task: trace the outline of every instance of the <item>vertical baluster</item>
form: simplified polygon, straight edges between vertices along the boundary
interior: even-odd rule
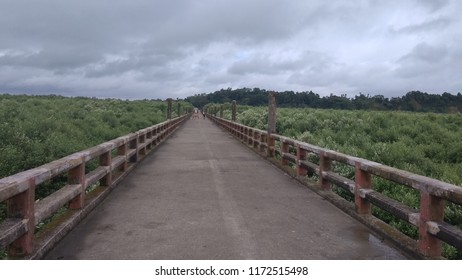
[[[112,184],[112,171],[111,167],[112,161],[112,155],[111,151],[109,151],[107,152],[102,154],[99,159],[100,161],[100,166],[108,167],[109,171],[107,175],[100,179],[100,185],[103,186],[110,187]]]
[[[289,152],[289,144],[285,143],[285,141],[283,140],[280,141],[281,145],[281,163],[283,166],[288,165],[288,160],[284,158],[284,154],[288,154]]]
[[[123,143],[122,145],[118,147],[117,152],[118,155],[120,156],[124,156],[125,158],[124,163],[119,167],[119,171],[124,172],[127,170],[128,166],[127,154],[128,152],[128,145],[127,143]]]
[[[442,242],[436,237],[430,234],[427,229],[427,222],[431,221],[434,222],[442,222],[444,217],[444,211],[445,201],[438,197],[428,194],[427,192],[421,191],[420,217],[419,228],[419,251],[424,255],[431,258],[441,257],[442,247]]]
[[[306,150],[301,149],[299,144],[297,142],[296,147],[296,175],[299,176],[304,176],[307,174],[307,170],[302,166],[301,167],[300,161],[302,160],[306,160]]]
[[[129,144],[129,148],[131,149],[135,149],[136,151],[134,155],[130,157],[129,162],[131,162],[133,163],[138,161],[138,135],[136,135],[136,137],[134,139],[130,140]]]
[[[371,174],[367,172],[362,170],[361,167],[360,162],[356,162],[355,165],[355,202],[356,212],[359,214],[371,214],[371,203],[366,199],[361,197],[360,189],[371,189],[371,184],[372,178]]]
[[[68,184],[81,184],[81,190],[79,194],[73,199],[69,202],[69,209],[79,209],[83,208],[84,204],[85,192],[86,188],[85,183],[85,162],[83,158],[82,159],[82,163],[68,171]]]
[[[331,171],[332,167],[332,161],[326,156],[324,152],[320,153],[320,163],[319,167],[320,171],[318,175],[319,175],[320,184],[321,188],[327,190],[331,190],[332,186],[332,184],[328,181],[323,178],[323,172],[330,171]]]
[[[263,144],[266,143],[266,135],[262,133],[260,134],[260,138],[259,151],[263,153],[264,151],[265,153],[265,148]]]
[[[24,220],[27,226],[27,232],[23,235],[17,239],[8,246],[8,254],[11,258],[15,258],[24,256],[30,254],[33,250],[35,223],[35,212],[34,208],[35,204],[35,178],[29,179],[29,188],[25,191],[11,198],[7,202],[7,214],[9,218],[19,218]]]

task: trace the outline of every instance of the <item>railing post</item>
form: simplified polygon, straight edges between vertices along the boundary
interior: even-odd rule
[[[420,213],[419,230],[419,251],[424,255],[431,258],[440,257],[442,250],[442,241],[436,237],[430,234],[427,229],[427,223],[431,221],[434,222],[442,222],[444,217],[444,213],[445,201],[438,197],[428,194],[427,192],[421,191]]]
[[[362,170],[360,162],[356,162],[355,165],[355,193],[354,191],[356,213],[363,215],[371,214],[371,203],[366,199],[361,196],[360,189],[371,189],[372,178],[371,174]]]
[[[235,122],[236,120],[236,100],[233,100],[232,103],[232,121]]]
[[[125,143],[120,146],[119,146],[117,150],[117,154],[120,156],[124,156],[126,157],[128,151],[128,145],[129,144]],[[127,170],[128,166],[128,160],[129,159],[125,158],[125,160],[123,164],[119,167],[119,171],[124,172]]]
[[[181,115],[181,104],[179,101],[177,104],[177,116],[180,117]]]
[[[140,144],[144,144],[146,140],[146,136],[145,134],[141,134],[137,137],[139,138],[138,143]],[[139,158],[141,158],[141,157],[146,155],[146,146],[143,146],[145,147],[139,149],[138,154]]]
[[[260,132],[254,130],[253,135],[253,146],[256,150],[258,148],[259,144],[260,136]]]
[[[275,142],[271,135],[276,132],[276,105],[275,96],[274,92],[270,92],[268,96],[268,123],[267,130],[268,134],[267,137],[267,156],[269,157],[273,157],[274,155],[274,150]]]
[[[297,142],[296,147],[296,175],[299,176],[304,176],[307,174],[307,170],[303,167],[301,166],[300,161],[302,160],[306,160],[306,150],[301,149],[299,144]]]
[[[69,209],[79,209],[83,208],[84,204],[85,192],[86,188],[85,183],[85,162],[82,158],[82,164],[79,165],[73,168],[68,171],[68,178],[67,180],[68,184],[81,184],[81,192],[73,199],[69,202]]]
[[[109,169],[109,173],[101,179],[100,180],[100,185],[103,186],[110,187],[112,184],[112,172],[111,168],[112,160],[112,156],[111,151],[109,151],[107,152],[102,154],[99,159],[100,161],[100,166],[108,167]]]
[[[150,128],[148,132],[146,134],[146,140],[148,143],[146,147],[149,150],[153,149],[152,148],[152,129]]]
[[[265,148],[263,144],[264,143],[268,142],[266,140],[266,135],[262,133],[260,134],[260,138],[259,151],[263,153],[265,150]]]
[[[223,118],[223,114],[224,106],[222,103],[220,106],[220,115],[219,113],[220,118]]]
[[[167,101],[167,119],[169,119],[169,121],[172,117],[172,98],[168,98]]]
[[[25,191],[9,199],[7,203],[8,212],[7,213],[8,217],[13,218],[18,218],[22,219],[26,222],[27,226],[27,232],[23,235],[17,239],[8,246],[8,255],[13,258],[21,257],[29,254],[33,252],[33,247],[35,224],[35,212],[34,208],[35,204],[35,178],[29,179],[29,188]]]
[[[160,143],[162,135],[161,137],[161,134],[159,133],[160,131],[160,125],[157,125],[155,129],[155,134],[156,138],[155,143],[156,146]]]
[[[319,167],[320,171],[318,175],[319,175],[319,179],[321,188],[325,190],[330,190],[332,189],[332,185],[331,182],[328,181],[323,178],[323,172],[330,171],[331,171],[332,167],[332,162],[324,153],[320,153],[320,163]]]
[[[135,149],[136,151],[133,156],[128,160],[133,163],[138,161],[138,134],[134,139],[130,140],[129,144],[129,148],[131,149]]]
[[[281,142],[281,163],[283,166],[288,165],[288,160],[284,158],[284,154],[289,153],[289,144],[285,143],[285,141],[281,139],[280,144]]]

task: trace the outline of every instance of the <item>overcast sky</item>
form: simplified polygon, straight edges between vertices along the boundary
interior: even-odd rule
[[[256,87],[271,90],[313,91],[321,95],[344,94],[352,97],[360,92],[373,95],[398,96],[414,89],[439,94],[446,91],[455,94],[462,91],[462,0],[419,0],[401,1],[395,0],[243,0],[67,0],[0,0],[0,93],[56,94],[70,96],[112,97],[125,99],[180,98],[199,93],[207,93],[224,88]]]

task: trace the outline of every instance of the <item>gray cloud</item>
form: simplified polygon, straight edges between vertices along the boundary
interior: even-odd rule
[[[447,49],[444,45],[438,46],[432,46],[426,43],[421,43],[414,47],[412,51],[408,54],[399,59],[399,62],[405,63],[421,63],[436,64],[444,60],[448,53]]]
[[[261,0],[251,1],[203,0],[199,1],[183,0],[132,0],[69,1],[49,0],[1,0],[0,21],[0,92],[21,93],[53,93],[67,95],[88,95],[102,97],[137,98],[150,98],[183,97],[197,93],[214,91],[224,87],[256,87],[280,90],[314,90],[321,94],[338,93],[356,94],[360,91],[391,96],[405,93],[409,89],[456,92],[461,91],[459,68],[461,54],[459,50],[462,26],[459,15],[462,10],[462,4],[457,0],[399,1],[369,0],[361,1],[301,1]]]
[[[446,18],[439,18],[430,20],[417,24],[413,24],[400,28],[397,30],[392,30],[392,32],[400,33],[404,33],[411,34],[421,32],[437,31],[439,32],[444,29],[451,24],[451,20]]]
[[[432,11],[436,11],[442,9],[442,8],[447,6],[450,2],[449,0],[420,0],[421,4],[422,3]]]

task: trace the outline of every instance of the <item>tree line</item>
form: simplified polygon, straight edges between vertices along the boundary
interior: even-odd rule
[[[417,91],[411,91],[400,97],[395,97],[389,98],[382,95],[365,95],[361,93],[352,98],[348,98],[345,94],[339,96],[332,94],[328,96],[321,96],[311,91],[298,92],[290,91],[284,91],[280,92],[275,92],[277,107],[304,107],[326,109],[367,110],[380,110],[426,112],[445,113],[458,113],[462,112],[462,95],[460,92],[456,95],[446,92],[440,95]],[[240,105],[259,106],[266,106],[268,102],[268,91],[264,89],[254,88],[252,89],[248,88],[234,89],[229,88],[209,93],[203,93],[187,97],[185,101],[192,103],[195,107],[202,108],[209,103],[225,103],[234,100]]]

